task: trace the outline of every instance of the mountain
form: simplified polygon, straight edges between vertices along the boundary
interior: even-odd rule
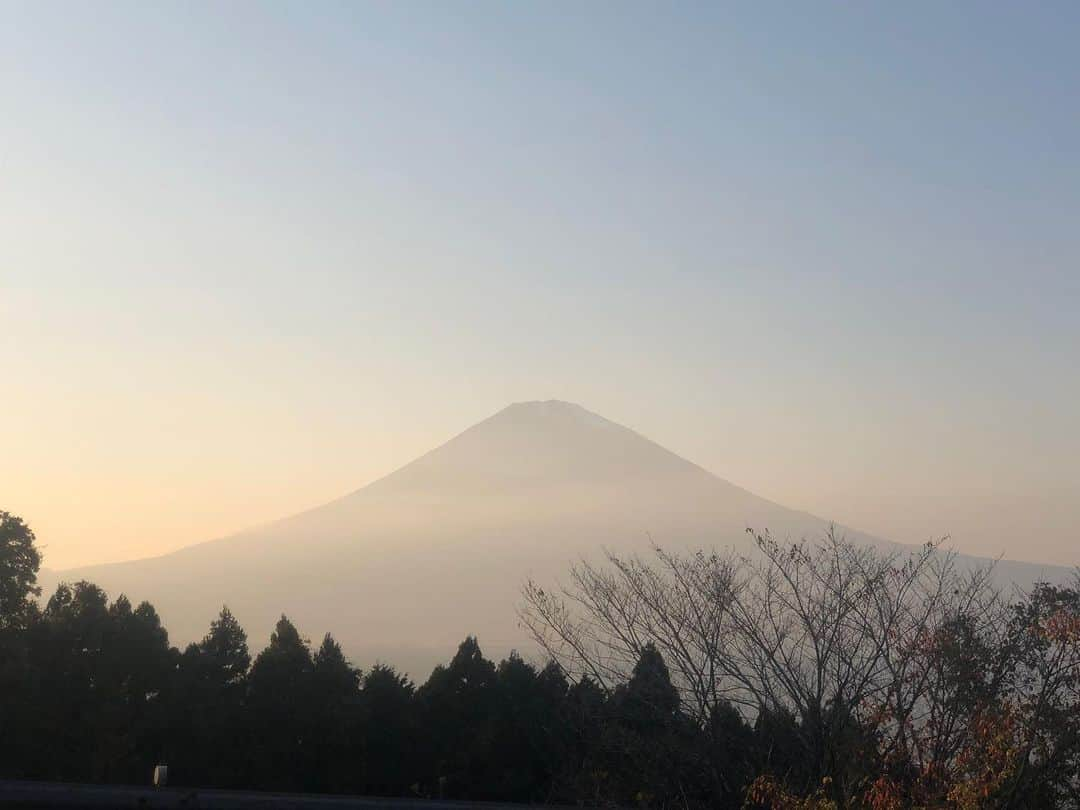
[[[549,582],[565,576],[568,566],[581,556],[596,558],[603,547],[622,552],[646,550],[650,539],[673,548],[702,545],[749,548],[745,527],[766,528],[779,538],[818,537],[829,527],[825,520],[775,504],[723,480],[628,429],[570,403],[551,401],[513,404],[385,478],[323,506],[262,527],[155,558],[68,570],[52,575],[70,581],[87,578],[116,595],[154,602],[177,644],[199,638],[225,602],[247,628],[254,648],[263,644],[277,616],[286,612],[302,631],[317,637],[329,629],[362,666],[379,659],[405,667],[422,679],[432,664],[447,657],[466,634],[476,634],[491,656],[529,647],[515,617],[521,583],[530,575]],[[1006,562],[1001,575],[1022,584],[1065,576],[1064,569]],[[850,540],[893,549],[894,544],[840,526]]]

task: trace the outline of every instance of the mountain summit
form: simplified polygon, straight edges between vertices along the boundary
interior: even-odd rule
[[[162,557],[60,572],[65,580],[91,579],[111,593],[154,602],[177,644],[200,637],[222,604],[227,603],[258,645],[283,611],[310,635],[332,630],[357,662],[367,666],[377,658],[410,665],[415,675],[449,653],[466,634],[476,634],[495,656],[527,645],[514,615],[521,583],[529,576],[558,580],[576,558],[597,556],[603,547],[626,553],[646,549],[650,539],[666,546],[747,546],[746,527],[770,530],[776,537],[817,537],[829,527],[825,520],[772,503],[715,476],[631,430],[568,402],[544,401],[513,404],[382,479],[323,506],[238,535],[192,546]],[[1037,566],[1011,563],[1007,576],[1027,583],[1048,572]],[[844,528],[850,540],[878,545],[893,544]]]
[[[461,490],[486,493],[516,489],[623,481],[637,477],[651,478],[660,475],[700,473],[704,471],[636,433],[572,403],[552,400],[514,403],[370,487],[379,491],[422,489],[442,491]]]

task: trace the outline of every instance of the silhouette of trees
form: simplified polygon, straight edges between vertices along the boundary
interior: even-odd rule
[[[28,630],[26,662],[20,692],[35,711],[23,758],[46,777],[123,782],[142,778],[157,757],[165,718],[162,703],[162,688],[170,674],[173,651],[169,648],[167,635],[153,607],[145,602],[134,609],[123,595],[109,606],[105,592],[90,583],[80,582],[72,586],[61,585],[49,601],[40,619]],[[47,737],[33,732],[43,727],[53,732]]]
[[[683,557],[658,550],[654,563],[611,557],[609,567],[579,567],[567,592],[552,594],[528,585],[523,616],[551,655],[541,666],[513,652],[496,665],[472,636],[420,686],[385,663],[360,672],[328,632],[315,651],[284,615],[253,662],[240,621],[224,606],[201,641],[175,650],[153,606],[107,595],[92,583],[61,584],[40,610],[32,600],[38,557],[32,534],[18,519],[0,512],[17,549],[11,564],[0,638],[0,778],[146,783],[155,763],[168,762],[172,784],[603,806],[888,810],[907,808],[1067,808],[1080,806],[1080,578],[1068,585],[1041,585],[1009,602],[989,586],[985,572],[962,572],[932,546],[907,558],[856,548],[831,535],[818,545],[781,546],[760,535],[757,556],[748,560],[706,553]]]

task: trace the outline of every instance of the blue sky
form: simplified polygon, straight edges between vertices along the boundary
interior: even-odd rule
[[[110,559],[192,542],[322,501],[378,476],[512,400],[557,397],[581,403],[768,497],[883,533],[954,534],[968,550],[1024,556],[1009,532],[977,528],[970,514],[1001,513],[989,526],[1022,526],[1013,497],[1050,499],[1040,510],[1063,515],[1027,555],[1075,563],[1079,366],[1080,57],[1074,44],[1080,17],[1076,4],[637,4],[625,3],[135,4],[5,4],[0,12],[0,314],[7,325],[0,356],[18,383],[0,439],[24,464],[0,474],[0,486],[50,537],[60,560]],[[912,518],[927,497],[978,505]],[[84,501],[98,511],[87,529]]]

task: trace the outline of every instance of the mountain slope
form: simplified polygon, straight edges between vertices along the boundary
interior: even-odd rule
[[[148,599],[156,605],[177,644],[200,637],[222,604],[226,602],[248,630],[254,646],[262,645],[276,617],[285,611],[303,631],[315,636],[330,629],[361,665],[378,658],[405,665],[421,678],[467,634],[475,634],[495,656],[526,643],[514,617],[520,585],[528,575],[548,580],[563,576],[569,564],[582,555],[595,557],[602,547],[623,551],[645,550],[650,539],[667,546],[713,545],[747,547],[746,527],[767,528],[777,537],[820,536],[828,522],[769,502],[719,478],[628,429],[569,403],[551,401],[513,404],[387,477],[326,505],[270,525],[154,558],[60,572],[64,580],[91,579],[114,595],[123,592],[134,600]],[[1062,574],[1048,567],[1009,563],[1004,575],[1023,583]],[[850,540],[891,547],[888,542],[843,528]]]

